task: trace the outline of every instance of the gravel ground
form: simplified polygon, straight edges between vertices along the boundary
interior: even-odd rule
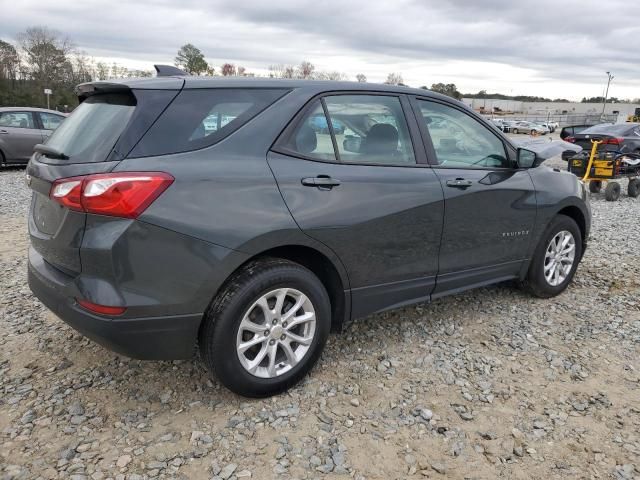
[[[0,478],[142,479],[151,478],[237,479],[316,478],[394,479],[399,478],[607,478],[628,479],[640,476],[640,288],[637,271],[640,260],[640,240],[637,234],[640,201],[623,196],[619,202],[607,203],[601,194],[592,196],[594,223],[589,249],[569,291],[549,301],[532,298],[507,285],[486,288],[385,314],[372,316],[331,337],[320,363],[310,376],[287,394],[264,400],[247,400],[231,394],[210,377],[198,361],[142,362],[118,356],[85,339],[48,312],[31,294],[26,283],[26,216],[29,194],[23,182],[24,170],[0,170],[0,439]]]

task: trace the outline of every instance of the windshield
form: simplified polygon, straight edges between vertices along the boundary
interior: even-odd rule
[[[69,163],[84,163],[105,161],[131,117],[135,108],[135,98],[130,94],[116,93],[91,96],[78,106],[73,112],[50,137],[46,144],[69,157]]]

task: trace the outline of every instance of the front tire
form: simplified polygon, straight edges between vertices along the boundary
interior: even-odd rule
[[[298,264],[283,259],[267,258],[249,263],[229,280],[217,295],[205,316],[199,337],[201,355],[208,369],[218,377],[223,384],[233,392],[248,397],[267,397],[284,391],[299,382],[312,368],[318,359],[329,335],[331,320],[331,307],[328,295],[322,283],[310,270]]]
[[[514,128],[512,131],[513,134],[517,134],[519,133],[517,128]]]
[[[589,191],[592,193],[599,193],[602,189],[602,181],[600,180],[591,180],[589,183]]]
[[[582,234],[576,222],[570,217],[563,215],[557,215],[551,222],[540,240],[530,264],[528,273],[522,284],[523,288],[539,298],[550,298],[563,292],[572,280],[582,255]]]
[[[608,201],[616,201],[619,199],[621,192],[621,188],[619,182],[609,181],[605,189],[605,199]]]
[[[628,185],[628,196],[633,198],[637,198],[640,194],[640,179],[634,178],[635,179],[630,179]]]

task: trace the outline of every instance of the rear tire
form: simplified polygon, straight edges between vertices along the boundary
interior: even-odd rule
[[[600,180],[591,180],[589,183],[589,191],[592,193],[597,193],[601,192],[602,188],[602,181]]]
[[[331,322],[331,307],[329,297],[322,283],[310,270],[298,264],[283,259],[265,258],[250,263],[229,279],[216,296],[205,316],[199,337],[200,352],[206,366],[230,390],[240,395],[257,398],[271,396],[286,390],[300,381],[311,369],[319,358],[329,334]],[[303,302],[290,317],[286,316],[299,301]],[[294,337],[299,338],[300,342],[295,342]]]
[[[557,215],[551,222],[542,236],[531,261],[527,275],[521,285],[523,289],[540,298],[550,298],[563,292],[571,282],[582,256],[582,234],[576,222],[570,217],[563,215]],[[562,241],[571,238],[567,245],[558,249],[558,254],[554,253],[554,245],[559,245],[555,242],[563,233]],[[557,278],[551,275],[551,281],[546,277],[549,273],[553,274],[553,264],[561,265],[560,273]],[[569,248],[569,243],[573,243],[573,250],[568,250],[564,255],[568,258],[563,258],[562,253]],[[569,269],[568,259],[572,254],[572,258]]]
[[[3,152],[0,149],[0,168],[7,167],[6,158]]]
[[[608,201],[617,201],[620,196],[621,190],[620,183],[611,181],[607,185],[605,191],[605,199]]]
[[[518,134],[518,129],[516,128],[515,127],[512,131],[513,134]]]
[[[634,178],[635,179],[630,179],[628,185],[628,196],[633,198],[637,198],[640,194],[640,179]]]

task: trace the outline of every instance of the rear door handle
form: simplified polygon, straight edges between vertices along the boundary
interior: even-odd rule
[[[0,130],[0,134],[8,134],[10,133],[6,130]]]
[[[339,180],[328,176],[318,176],[314,177],[309,177],[301,179],[302,185],[321,188],[326,188],[330,189],[334,187],[338,186],[342,183]]]
[[[454,180],[447,180],[446,185],[449,187],[457,188],[461,188],[464,189],[470,187],[474,183],[470,180],[466,180],[462,178],[457,178]]]

